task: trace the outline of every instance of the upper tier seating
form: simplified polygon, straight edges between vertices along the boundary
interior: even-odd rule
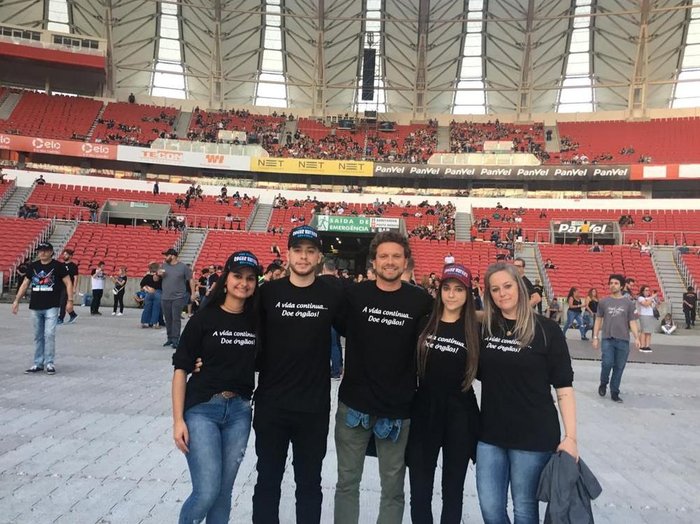
[[[192,140],[211,142],[217,142],[218,130],[245,131],[251,142],[256,141],[262,144],[271,144],[277,138],[286,118],[277,116],[251,114],[247,111],[226,111],[208,112],[196,108],[189,123],[188,138]]]
[[[146,273],[148,264],[153,261],[161,262],[164,258],[162,253],[176,244],[180,236],[180,232],[174,231],[154,231],[147,227],[130,227],[83,223],[79,225],[65,247],[74,250],[74,261],[78,266],[80,275],[87,275],[100,261],[104,261],[107,275],[113,275],[118,273],[119,267],[126,266],[128,270],[127,275],[132,278],[140,278]]]
[[[558,124],[559,137],[568,137],[574,147],[569,151],[562,152],[560,156],[552,155],[552,162],[568,161],[575,155],[585,154],[591,161],[601,155],[611,156],[611,160],[599,160],[598,163],[621,164],[639,163],[641,157],[651,157],[651,164],[697,162],[700,149],[700,118],[685,117],[659,119],[643,122],[626,122],[616,121],[594,122],[563,122]],[[632,147],[634,153],[622,154],[621,150]]]
[[[256,255],[263,268],[269,264],[276,258],[271,249],[274,243],[280,248],[284,260],[286,260],[287,244],[287,235],[277,236],[266,233],[257,233],[210,230],[195,262],[195,266],[198,271],[211,265],[224,265],[229,256],[235,251],[244,250],[250,250]]]
[[[81,201],[94,200],[100,207],[108,200],[120,200],[161,203],[170,205],[172,214],[185,216],[187,225],[195,227],[228,228],[236,228],[233,222],[226,222],[225,217],[230,213],[233,219],[240,218],[241,228],[245,229],[246,221],[255,206],[255,199],[244,200],[231,198],[228,205],[218,204],[214,196],[204,196],[204,200],[192,199],[188,210],[175,204],[175,199],[183,195],[168,193],[153,194],[147,191],[105,188],[99,187],[46,184],[37,186],[27,200],[30,203],[39,206],[40,216],[52,218],[90,220],[90,212],[87,208],[72,204],[77,196]]]
[[[526,240],[548,241],[549,237],[550,222],[558,220],[604,220],[618,222],[623,215],[631,215],[633,223],[622,226],[623,240],[624,244],[630,244],[635,240],[660,245],[670,245],[695,242],[700,245],[700,211],[686,210],[649,210],[609,209],[574,210],[570,209],[526,209],[520,216],[523,222],[505,221],[493,218],[495,212],[502,217],[516,217],[516,209],[473,208],[473,223],[478,223],[480,219],[485,217],[490,219],[490,226],[486,231],[479,233],[479,237],[488,240],[493,229],[507,230],[513,227],[521,227]],[[651,217],[651,221],[645,221],[644,216]],[[541,211],[547,215],[540,217]]]
[[[2,249],[0,249],[0,269],[3,273],[5,282],[9,281],[10,271],[14,265],[19,263],[27,257],[41,240],[48,238],[51,225],[50,221],[41,219],[35,220],[30,220],[2,217],[0,217],[0,230],[2,233]]]
[[[179,111],[175,108],[118,102],[108,104],[93,133],[92,140],[96,142],[148,147],[155,140],[159,138],[173,138],[174,124]]]
[[[24,91],[20,100],[8,120],[0,120],[0,132],[54,139],[84,138],[88,133],[102,106],[102,102],[88,98],[59,95],[50,95]]]
[[[425,163],[437,148],[437,136],[436,127],[422,124],[396,125],[394,131],[382,131],[373,127],[350,130],[339,129],[335,126],[328,127],[314,119],[300,118],[297,127],[298,135],[288,144],[284,136],[278,146],[267,148],[271,155],[296,158],[317,158],[359,160],[366,159],[384,162],[400,162]]]
[[[545,270],[552,285],[554,294],[559,298],[566,297],[570,288],[574,286],[579,288],[585,295],[590,288],[596,288],[601,295],[607,295],[609,274],[620,273],[627,278],[634,278],[636,282],[632,290],[636,293],[640,286],[646,284],[661,294],[661,289],[654,270],[650,256],[642,255],[639,251],[631,249],[627,246],[604,246],[604,252],[596,253],[589,252],[590,246],[540,244],[539,247],[543,260],[551,259],[556,268]]]
[[[450,152],[459,153],[482,152],[484,141],[509,141],[513,143],[514,152],[532,153],[542,159],[546,157],[544,153],[544,123],[537,123],[530,125],[502,123],[497,120],[493,123],[451,122],[450,127]]]

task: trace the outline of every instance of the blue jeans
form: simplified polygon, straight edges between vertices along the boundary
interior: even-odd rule
[[[606,385],[610,382],[610,390],[612,394],[619,394],[622,375],[630,352],[630,341],[616,338],[604,338],[601,342],[601,350],[602,354],[601,361],[601,375],[600,380],[601,384]],[[610,376],[612,370],[612,377]]]
[[[564,336],[566,334],[569,328],[570,328],[574,321],[576,321],[579,330],[582,338],[586,338],[585,337],[587,329],[587,325],[581,312],[572,311],[570,308],[567,312],[567,319],[563,329]]]
[[[340,341],[340,336],[334,328],[331,328],[331,377],[340,377],[342,372],[343,364],[342,349]]]
[[[59,307],[42,310],[31,310],[33,322],[35,351],[34,358],[34,365],[42,367],[49,364],[53,365],[55,356],[55,334],[59,312]]]
[[[161,290],[157,290],[153,293],[146,293],[144,301],[144,308],[141,317],[141,324],[158,325],[161,314]]]
[[[224,524],[229,522],[233,484],[246,450],[251,426],[251,405],[249,400],[239,397],[228,399],[216,397],[207,402],[196,405],[187,410],[184,416],[190,437],[189,450],[186,456],[191,478],[193,491],[183,504],[179,518],[179,524],[201,523],[206,519],[207,524]]]
[[[511,524],[507,511],[507,502],[509,485],[513,502],[514,524],[539,524],[539,504],[536,496],[540,475],[552,455],[552,452],[528,451],[502,448],[479,441],[477,448],[476,473],[477,490],[482,516],[485,524]]]

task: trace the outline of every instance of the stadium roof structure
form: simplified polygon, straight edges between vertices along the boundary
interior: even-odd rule
[[[484,114],[621,111],[632,116],[637,109],[700,107],[700,0],[172,0],[16,0],[0,2],[0,22],[107,39],[108,64],[106,92],[96,94],[123,99],[131,93],[202,101],[204,107],[269,106],[304,109],[315,115],[370,109],[393,113],[409,113],[418,118],[436,114]],[[360,101],[364,48],[376,50],[374,100]]]

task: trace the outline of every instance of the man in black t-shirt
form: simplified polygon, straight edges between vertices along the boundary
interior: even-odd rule
[[[55,332],[59,311],[61,291],[64,285],[68,296],[66,308],[69,313],[73,313],[73,288],[71,279],[63,264],[53,259],[53,246],[47,242],[42,242],[37,247],[38,260],[30,264],[29,268],[12,305],[12,313],[17,315],[19,308],[19,300],[26,292],[30,285],[32,290],[29,307],[32,312],[34,330],[35,352],[33,365],[24,372],[27,374],[40,372],[44,370],[51,375],[57,371],[54,364],[55,350]]]
[[[377,233],[370,245],[369,256],[376,274],[376,281],[365,281],[347,289],[341,333],[346,335],[345,369],[340,389],[335,428],[338,474],[335,498],[335,524],[357,523],[359,519],[359,489],[367,446],[374,436],[382,490],[378,522],[400,523],[403,517],[404,505],[405,450],[410,426],[410,407],[416,387],[415,355],[420,320],[432,309],[432,299],[422,288],[402,281],[411,253],[407,239],[398,232]]]
[[[683,294],[683,310],[685,318],[686,329],[691,329],[691,325],[694,326],[696,317],[697,298],[697,294],[692,286],[688,286],[687,292]]]
[[[253,497],[253,523],[279,523],[280,490],[290,443],[293,449],[293,463],[296,486],[296,523],[320,523],[322,501],[321,480],[322,461],[326,453],[330,406],[330,380],[329,357],[331,327],[340,315],[342,289],[314,276],[321,258],[321,243],[316,229],[305,225],[294,228],[290,233],[288,243],[289,277],[270,281],[260,288],[260,347],[258,357],[259,382],[254,395],[255,407],[253,426],[256,436],[257,471],[258,475]]]
[[[79,280],[78,267],[72,260],[74,252],[72,249],[65,249],[62,256],[64,265],[67,273],[71,279],[73,286],[73,291],[76,292],[79,287]],[[63,324],[66,312],[66,307],[68,296],[65,287],[63,287],[61,293],[60,309],[57,324]],[[77,319],[78,315],[74,311],[69,314],[68,324],[74,323]]]

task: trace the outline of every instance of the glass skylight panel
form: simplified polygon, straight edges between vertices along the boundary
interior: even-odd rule
[[[282,22],[280,0],[266,0],[265,5],[265,19],[263,52],[260,71],[256,88],[255,105],[278,107],[288,107],[286,81],[284,73],[284,59],[282,51],[282,35],[281,26]]]
[[[453,114],[486,114],[486,99],[485,84],[483,76],[484,71],[483,64],[483,0],[469,0],[467,4],[467,10],[462,57],[460,61],[460,71],[455,93],[453,105]]]
[[[373,100],[362,100],[362,85],[363,81],[362,77],[358,78],[356,94],[356,110],[360,112],[365,111],[370,111],[387,112],[383,77],[381,48],[382,38],[381,0],[367,0],[365,14],[365,32],[363,45],[363,49],[375,49],[374,89],[374,96]],[[360,71],[363,71],[363,64],[361,63]]]
[[[593,96],[594,94],[590,63],[591,0],[577,0],[574,12],[575,17],[571,24],[573,29],[571,33],[564,77],[561,86],[557,108],[558,112],[594,112]]]
[[[66,0],[49,0],[49,3],[47,12],[48,18],[47,29],[50,31],[54,31],[66,33],[70,33],[68,7]]]
[[[681,66],[681,70],[677,78],[678,82],[674,89],[674,94],[671,105],[672,108],[681,108],[700,107],[700,7],[692,7]],[[694,0],[693,5],[700,5],[700,0]]]
[[[151,95],[172,98],[182,99],[186,98],[186,81],[182,59],[181,38],[177,4],[169,0],[163,0],[159,2],[160,12],[158,23],[159,30],[157,48],[157,57],[152,82]]]

